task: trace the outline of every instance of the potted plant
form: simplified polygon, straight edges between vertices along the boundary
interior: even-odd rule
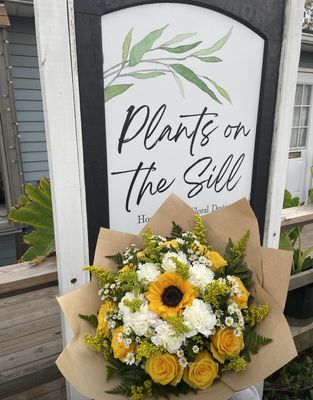
[[[301,232],[304,226],[298,226],[291,228],[283,229],[280,238],[280,248],[283,249],[293,251],[292,274],[297,274],[305,272],[313,267],[313,259],[310,255],[313,251],[313,245],[305,249],[302,248],[301,237]],[[300,287],[293,290],[288,293],[285,309],[285,313],[290,316],[298,318],[308,318],[313,317],[313,283]],[[291,193],[285,190],[283,209],[284,208],[294,207],[304,205],[300,201],[298,197],[292,197]],[[313,199],[313,191],[311,188],[310,193]]]

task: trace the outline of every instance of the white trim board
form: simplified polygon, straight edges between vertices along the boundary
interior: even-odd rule
[[[78,84],[74,35],[74,19],[72,3],[65,0],[57,0],[51,1],[35,0],[34,5],[40,74],[42,89],[49,167],[52,186],[52,195],[57,256],[57,264],[60,294],[63,294],[89,281],[89,274],[82,271],[82,266],[89,263],[88,256],[88,246],[85,189],[83,169],[83,157],[79,105]],[[71,338],[72,334],[71,329],[63,319],[62,324],[63,340],[65,345]],[[85,399],[73,387],[67,385],[68,399],[80,400]]]
[[[270,171],[268,186],[267,204],[264,237],[263,244],[268,247],[278,247],[281,222],[281,215],[283,200],[287,171],[288,156],[291,132],[294,102],[297,79],[297,74],[301,45],[302,25],[304,5],[304,0],[289,0],[286,2],[285,15],[285,24],[281,60],[276,107],[276,115],[274,125]]]

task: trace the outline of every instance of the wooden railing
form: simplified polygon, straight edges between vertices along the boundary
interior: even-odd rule
[[[313,346],[313,318],[307,319],[299,319],[287,317],[295,342],[298,351],[302,351]],[[282,219],[281,228],[288,228],[298,226],[302,226],[310,224],[313,224],[313,204],[301,206],[283,209],[282,214]],[[313,282],[313,268],[291,276],[290,278],[289,291],[305,286]]]

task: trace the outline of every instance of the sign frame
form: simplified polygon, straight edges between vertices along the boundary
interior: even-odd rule
[[[264,52],[255,144],[252,178],[250,203],[258,219],[261,236],[263,236],[265,223],[267,195],[276,104],[280,65],[281,48],[283,43],[284,16],[286,0],[268,0],[261,2],[257,0],[238,0],[226,1],[214,0],[180,1],[124,0],[102,0],[74,0],[74,8],[81,113],[86,195],[89,244],[89,252],[92,260],[100,226],[109,227],[108,167],[104,156],[107,152],[106,145],[105,110],[104,106],[103,65],[101,25],[101,16],[113,12],[134,6],[158,3],[182,3],[206,8],[226,15],[245,25],[264,39]]]

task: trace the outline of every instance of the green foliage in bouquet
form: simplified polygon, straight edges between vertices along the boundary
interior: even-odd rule
[[[97,315],[79,315],[95,329],[94,334],[85,334],[85,343],[97,352],[102,352],[107,361],[107,381],[118,376],[120,383],[106,393],[120,394],[140,400],[183,394],[207,388],[226,371],[239,373],[245,370],[252,354],[256,354],[263,346],[271,342],[271,338],[265,338],[257,333],[257,327],[269,313],[269,305],[255,305],[249,291],[253,285],[252,274],[244,260],[249,236],[247,231],[236,244],[229,240],[224,257],[207,244],[205,228],[200,217],[195,215],[195,229],[191,232],[186,232],[174,221],[170,238],[154,234],[149,227],[143,234],[144,247],[139,250],[132,244],[123,252],[108,257],[117,263],[116,271],[110,271],[94,266],[86,267],[99,281],[100,287],[99,294],[103,303]],[[197,378],[197,368],[209,370],[205,381]],[[165,373],[159,374],[164,369]]]
[[[38,187],[34,187],[31,183],[25,186],[25,194],[19,198],[19,204],[11,209],[8,217],[11,221],[28,225],[33,229],[32,232],[23,235],[23,241],[30,246],[22,256],[21,261],[30,261],[37,264],[50,255],[55,251],[55,244],[52,207],[50,181],[44,177],[39,183]]]

